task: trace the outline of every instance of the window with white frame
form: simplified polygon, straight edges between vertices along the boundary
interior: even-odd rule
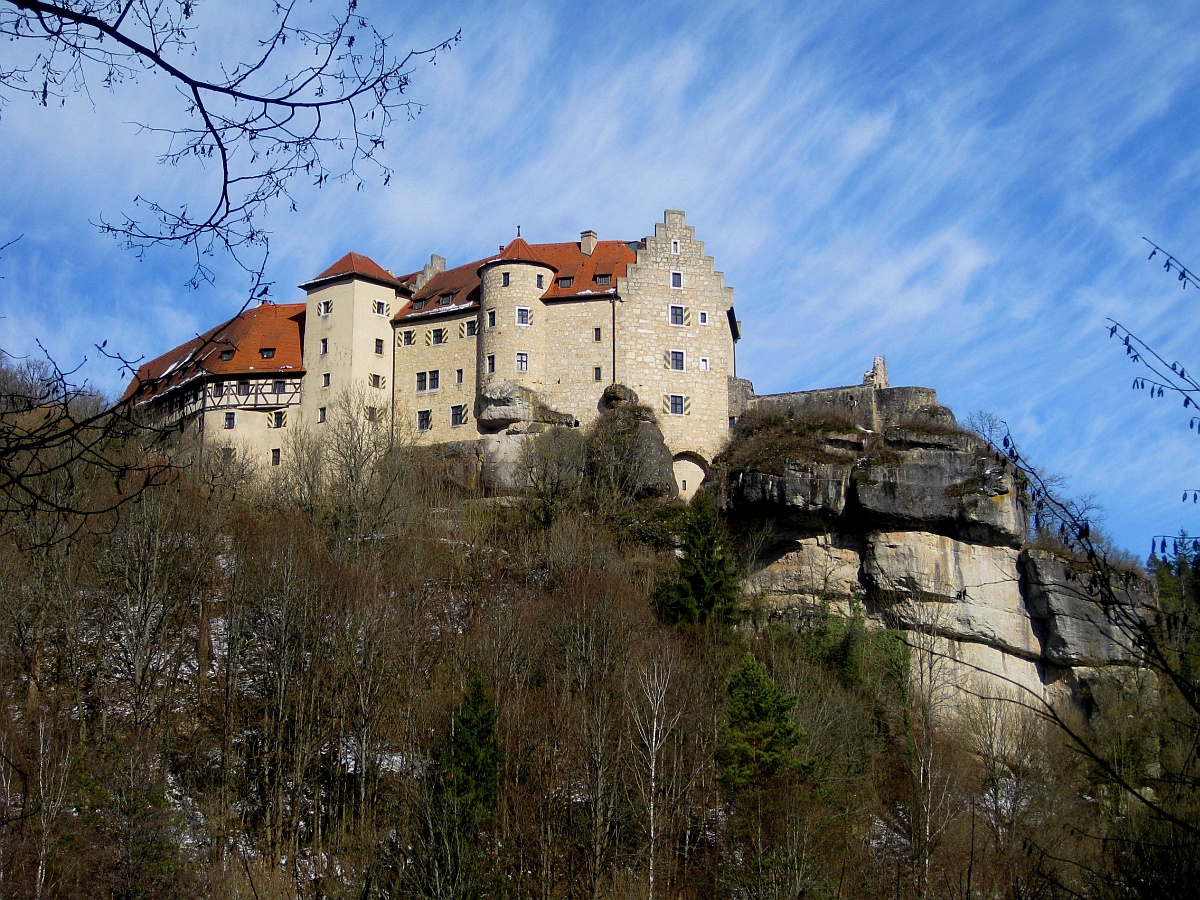
[[[451,425],[457,427],[466,424],[467,418],[466,409],[466,405],[455,405],[451,407]]]
[[[683,350],[670,350],[668,360],[670,369],[677,371],[683,371],[685,367],[685,355]]]
[[[434,328],[431,334],[432,340],[432,344],[437,345],[442,344],[446,342],[446,335],[447,333],[445,328]]]
[[[375,354],[382,356],[384,353],[385,346],[384,345],[384,339],[380,338],[376,338],[374,343],[375,349]]]
[[[405,330],[403,333],[403,345],[410,346],[414,344],[415,334],[413,330]]]
[[[317,307],[318,316],[327,316],[331,314],[332,308],[332,299],[325,299],[318,302]]]
[[[685,308],[681,305],[671,305],[669,308],[669,321],[671,325],[681,326],[685,324]]]
[[[682,272],[676,271],[671,271],[671,288],[682,288],[683,282]]]
[[[702,371],[709,371],[710,367],[710,362],[708,357],[700,357],[699,362],[699,369]]]
[[[428,373],[424,371],[418,373],[417,371],[415,379],[417,392],[422,392],[427,390],[428,378]]]
[[[487,311],[487,323],[489,328],[496,328],[496,309],[491,309]]]
[[[371,373],[369,376],[369,383],[372,388],[382,389],[385,385],[385,380],[383,375],[375,373]]]
[[[432,425],[432,415],[431,410],[421,410],[417,412],[417,427],[419,431],[426,431],[431,429]]]
[[[611,283],[611,274],[597,274],[595,277],[595,283],[599,286],[609,286]]]
[[[224,414],[223,428],[228,430],[235,428],[235,413],[231,411]]]
[[[283,428],[286,424],[286,413],[282,409],[269,413],[269,426],[273,428]]]
[[[328,338],[321,338],[319,344],[319,354],[324,355],[328,353]]]
[[[323,373],[321,377],[321,386],[324,388],[329,388],[331,385],[331,373]]]
[[[473,318],[466,321],[465,326],[465,336],[468,337],[476,336],[478,323],[476,319]]]
[[[671,240],[671,254],[678,255],[680,251],[680,244],[679,240]]]
[[[516,370],[520,372],[528,371],[528,352],[516,352]]]
[[[683,415],[685,410],[684,395],[673,394],[669,396],[669,411],[671,415]]]
[[[322,423],[326,422],[327,418],[327,407],[319,407],[317,411],[317,419],[318,423]]]
[[[374,311],[377,316],[387,316],[390,310],[388,304],[382,300],[376,299],[374,302]]]
[[[456,369],[456,385],[462,385],[464,381],[464,370],[461,368]]]
[[[438,390],[440,385],[440,370],[429,370],[429,390]]]
[[[593,379],[598,382],[602,380],[602,367],[596,366],[593,370]]]
[[[594,342],[602,342],[602,329],[599,327],[594,327],[593,330],[593,338]]]
[[[516,324],[526,326],[530,324],[530,308],[526,307],[516,307]]]
[[[708,313],[707,311],[700,311],[699,316],[699,321],[700,325],[705,325],[709,324]]]

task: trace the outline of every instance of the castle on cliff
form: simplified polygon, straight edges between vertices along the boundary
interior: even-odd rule
[[[323,429],[344,397],[406,439],[431,444],[481,441],[541,424],[586,426],[598,416],[603,389],[617,383],[630,388],[657,413],[681,497],[692,495],[727,438],[737,394],[735,346],[740,334],[730,289],[679,210],[668,210],[652,235],[636,241],[600,240],[593,230],[568,243],[530,244],[519,236],[493,255],[451,268],[436,254],[422,270],[399,277],[361,254],[349,253],[303,285],[306,302],[255,306],[140,367],[122,399],[191,425],[203,438],[266,466],[286,464],[287,429]]]

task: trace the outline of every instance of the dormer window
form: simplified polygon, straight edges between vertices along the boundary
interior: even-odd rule
[[[452,302],[454,295],[453,293],[448,293],[440,295],[439,300],[440,305],[448,305]]]
[[[223,361],[228,361],[232,360],[234,353],[232,349],[221,350],[220,359]]]
[[[611,283],[611,274],[597,274],[595,277],[595,283],[599,286],[609,286]]]
[[[569,288],[573,287],[574,277],[562,277],[557,280],[558,288]]]
[[[262,359],[273,359],[275,355],[275,348],[260,348],[260,355]]]
[[[426,304],[426,300],[422,299],[414,299],[412,303],[412,308],[415,310],[420,310],[424,308]]]

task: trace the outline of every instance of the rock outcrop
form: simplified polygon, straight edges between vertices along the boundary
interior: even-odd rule
[[[818,604],[846,614],[859,614],[877,627],[894,627],[934,638],[964,687],[983,680],[991,690],[1022,686],[1052,701],[1071,697],[1105,668],[1137,666],[1139,659],[1133,635],[1151,612],[1152,600],[1146,583],[1131,573],[1106,587],[1079,561],[1030,546],[1027,509],[1019,472],[983,439],[958,427],[951,411],[937,404],[935,392],[921,388],[879,388],[869,385],[755,399],[745,412],[727,452],[716,460],[708,481],[728,516],[760,532],[769,522],[761,568],[748,585],[773,617],[800,619]]]

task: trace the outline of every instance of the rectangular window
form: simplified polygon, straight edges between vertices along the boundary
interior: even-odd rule
[[[516,370],[521,372],[528,371],[528,353],[522,352],[518,352],[516,355]]]
[[[536,286],[539,290],[544,288],[544,275],[539,273],[536,277]]]
[[[495,374],[495,355],[488,355],[486,361],[486,368],[488,374]]]
[[[557,280],[558,288],[571,288],[573,285],[574,277],[562,277]]]
[[[235,426],[235,412],[226,412],[224,415],[223,429],[233,429]]]
[[[456,370],[456,384],[460,385],[463,384],[464,378],[464,370],[460,368]]]
[[[321,377],[321,386],[324,388],[329,388],[331,385],[331,377],[330,373],[323,373]]]
[[[249,396],[251,389],[251,385],[249,381],[239,381],[237,387],[237,392],[239,396]]]
[[[332,300],[328,299],[318,301],[317,310],[319,316],[329,316],[332,310]]]
[[[223,382],[213,382],[213,394],[215,398],[219,398],[223,397],[225,391],[224,390],[225,386]]]
[[[370,406],[365,408],[365,412],[368,422],[373,423],[378,423],[380,419],[379,407]]]
[[[446,339],[446,329],[442,328],[437,328],[432,330],[432,343],[435,345],[445,343]]]
[[[701,311],[699,314],[699,321],[700,325],[705,325],[709,324],[708,319],[708,315],[707,311]]]
[[[327,418],[327,407],[319,407],[317,411],[317,419],[318,423],[322,423],[326,422]]]
[[[682,273],[674,270],[671,274],[671,288],[682,288]]]
[[[469,337],[477,335],[477,327],[478,323],[476,319],[470,319],[466,321],[465,336]]]
[[[680,244],[678,240],[671,240],[671,250],[672,254],[678,255],[680,251]]]
[[[327,354],[328,350],[328,338],[321,338],[319,346],[319,353],[323,355]]]
[[[488,327],[491,328],[496,328],[496,313],[495,309],[491,309],[487,311]]]
[[[414,344],[415,335],[413,330],[405,330],[403,333],[403,344],[406,346],[410,346]]]
[[[431,429],[432,425],[432,419],[431,410],[420,410],[417,414],[417,426],[419,431],[426,431]]]
[[[416,372],[416,391],[421,392],[427,389],[427,372]]]
[[[530,324],[530,308],[524,307],[516,307],[516,324],[526,326]]]
[[[275,448],[271,450],[271,466],[279,466],[281,462],[281,448]]]
[[[287,382],[284,380],[275,380],[273,383],[273,392],[276,394],[283,394],[287,392]]]
[[[444,306],[446,305],[450,305],[454,297],[453,293],[447,293],[439,296],[439,304]]]
[[[466,424],[466,405],[456,405],[451,407],[451,425],[456,427]]]
[[[412,306],[413,310],[422,310],[425,306],[427,301],[424,299],[414,299],[412,302]]]
[[[675,415],[684,415],[684,399],[683,395],[678,395],[672,394],[669,398],[669,406],[670,414]]]
[[[602,381],[602,368],[598,366],[594,368],[593,373],[594,381]]]
[[[593,338],[594,342],[601,342],[602,338],[602,329],[599,327],[595,327],[593,330]]]
[[[671,325],[676,325],[680,326],[684,325],[685,319],[685,310],[683,306],[679,305],[671,305],[669,311],[669,320]]]
[[[277,428],[283,428],[286,424],[286,413],[282,410],[271,412],[269,421],[270,427]]]
[[[611,282],[611,274],[596,274],[595,281],[598,286],[609,286]]]
[[[232,349],[221,350],[220,359],[223,361],[228,361],[232,360],[234,353]]]
[[[701,371],[708,371],[710,368],[709,358],[705,357],[701,357],[699,361],[699,367]]]
[[[262,359],[273,359],[275,355],[275,348],[260,348],[260,355]]]
[[[369,383],[372,388],[383,388],[385,384],[384,378],[381,374],[371,373],[369,377]]]
[[[382,356],[384,353],[384,340],[381,338],[377,338],[375,341],[375,354]]]
[[[439,388],[440,378],[440,370],[431,370],[429,373],[429,390],[436,390]]]
[[[502,286],[506,287],[510,286],[510,272],[502,272]]]
[[[376,299],[374,302],[374,311],[376,315],[382,316],[386,316],[389,311],[388,305],[382,300]]]
[[[672,370],[679,371],[684,371],[684,351],[678,350],[671,350],[669,353],[669,366]]]

